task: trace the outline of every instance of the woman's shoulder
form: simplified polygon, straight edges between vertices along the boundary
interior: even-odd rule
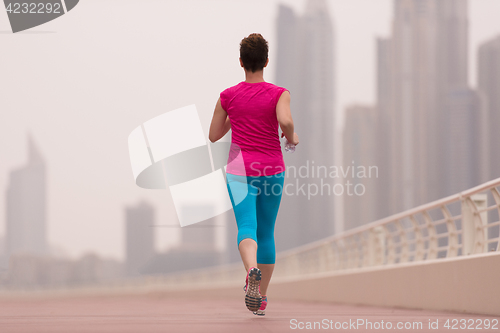
[[[230,102],[234,97],[237,93],[238,89],[240,88],[242,83],[241,82],[233,86],[227,88],[222,91],[219,96],[220,96],[221,104],[222,108],[227,112],[231,102]]]
[[[282,93],[286,91],[288,91],[288,89],[277,85],[272,83],[266,82],[267,87],[268,91],[271,91],[275,93],[272,95],[278,95],[278,97],[281,96]]]
[[[222,93],[229,93],[233,92],[237,90],[241,87],[242,83],[243,82],[239,82],[238,84],[231,86],[223,90]]]
[[[267,83],[272,87],[276,89],[287,89],[285,88],[270,82]]]
[[[272,83],[268,83],[266,82],[267,87],[267,91],[272,98],[277,103],[281,96],[285,91],[287,91],[289,90],[285,88],[274,84]]]

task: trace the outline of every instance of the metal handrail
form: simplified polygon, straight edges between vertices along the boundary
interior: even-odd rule
[[[359,268],[404,262],[456,256],[474,254],[488,251],[488,245],[496,242],[494,250],[499,251],[499,244],[498,237],[489,237],[488,232],[492,227],[499,225],[500,221],[488,222],[488,212],[495,209],[500,213],[500,196],[497,188],[500,184],[500,178],[467,190],[417,207],[341,233],[280,253],[277,259],[275,276],[283,275],[284,271],[281,266],[286,264],[288,257],[298,256],[302,253],[309,252],[318,267],[324,267],[323,256],[314,256],[313,253],[326,244],[330,244],[329,249],[335,248],[342,253],[350,249],[344,245],[345,240],[361,239],[354,245],[362,249],[356,253],[354,258],[337,257],[341,262],[336,265],[337,269],[348,268]],[[462,208],[460,213],[452,214],[448,206],[459,202]],[[372,255],[372,260],[368,261],[362,256],[382,252],[381,258],[376,258]],[[493,205],[488,206],[486,192],[492,194],[495,201]],[[443,217],[434,220],[431,213],[434,209],[440,211]],[[437,232],[436,226],[446,226],[446,232]],[[307,265],[309,273],[314,264],[308,261]],[[369,240],[375,233],[379,234],[376,239]],[[411,225],[405,225],[404,221],[411,221]],[[418,223],[417,216],[422,217]],[[312,271],[320,272],[320,268]]]
[[[500,237],[496,226],[500,225],[500,221],[488,221],[488,215],[494,208],[500,216],[500,178],[467,190],[408,210],[320,240],[278,253],[273,279],[299,277],[305,275],[384,266],[438,259],[445,260],[452,257],[482,253],[492,250],[500,251]],[[236,263],[210,268],[198,269],[158,276],[149,276],[111,282],[94,287],[110,290],[126,290],[135,291],[143,289],[165,288],[173,289],[214,286],[214,282],[223,285],[242,283],[245,272],[242,263]],[[461,211],[452,214],[448,206],[460,202]],[[434,209],[441,214],[440,218],[432,219]],[[488,192],[493,198],[493,205],[488,205]],[[439,231],[445,227],[446,231]]]
[[[499,251],[499,235],[488,235],[488,230],[500,224],[500,221],[488,221],[488,213],[494,209],[500,214],[500,194],[497,188],[500,184],[500,178],[462,192],[408,210],[332,236],[285,251],[278,253],[273,278],[297,277],[303,275],[348,270],[426,260],[447,258],[465,255],[471,255],[488,251],[488,246],[496,242],[494,250]],[[241,282],[243,271],[241,263],[214,268],[175,273],[161,278],[164,283],[185,284],[183,285],[211,283],[216,280],[222,283]],[[462,211],[452,214],[448,205],[460,203]],[[486,193],[492,193],[494,204],[488,206]],[[443,216],[432,219],[434,209]],[[438,231],[445,227],[446,231]]]

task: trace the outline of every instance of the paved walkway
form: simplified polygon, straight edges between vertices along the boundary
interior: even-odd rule
[[[112,332],[129,333],[170,332],[236,333],[318,331],[389,331],[450,332],[444,325],[447,319],[474,319],[476,324],[487,319],[498,321],[498,318],[478,315],[467,315],[441,312],[318,303],[273,302],[271,297],[266,317],[257,317],[245,309],[243,298],[239,300],[177,298],[158,294],[135,296],[101,296],[39,300],[0,300],[0,332],[5,333],[30,332],[48,332],[52,333],[87,332],[97,333]],[[398,321],[410,328],[414,322],[421,323],[421,328],[397,329]],[[370,321],[372,325],[372,329],[364,323],[357,327],[352,323],[358,320]],[[439,329],[429,329],[429,323],[438,321]],[[499,323],[496,329],[490,331],[499,331]]]

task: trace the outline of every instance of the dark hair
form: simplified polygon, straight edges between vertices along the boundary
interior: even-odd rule
[[[243,63],[244,68],[249,71],[255,72],[263,69],[265,65],[268,58],[268,42],[264,39],[262,35],[257,33],[252,33],[247,37],[243,38],[240,44],[240,57]]]

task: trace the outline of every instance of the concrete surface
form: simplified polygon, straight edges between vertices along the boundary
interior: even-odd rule
[[[430,311],[348,305],[314,302],[274,301],[270,295],[266,317],[256,317],[244,307],[243,292],[240,301],[233,298],[225,299],[222,294],[218,297],[200,297],[199,299],[159,293],[140,295],[114,296],[63,297],[44,299],[0,299],[0,333],[37,332],[63,333],[72,332],[90,332],[94,333],[115,332],[125,333],[160,332],[193,332],[216,333],[231,332],[241,333],[250,332],[337,331],[388,331],[450,332],[444,325],[447,319],[474,319],[474,327],[488,319],[498,321],[498,317]],[[348,323],[359,320],[371,321],[373,326],[383,321],[383,327],[368,329],[363,325],[356,329]],[[422,328],[396,329],[397,322],[422,322]],[[333,329],[318,326],[307,329],[307,322],[322,322],[333,321]],[[438,320],[439,329],[429,329],[429,323]],[[335,324],[344,325],[344,329],[335,329]],[[386,328],[389,321],[393,328]]]

